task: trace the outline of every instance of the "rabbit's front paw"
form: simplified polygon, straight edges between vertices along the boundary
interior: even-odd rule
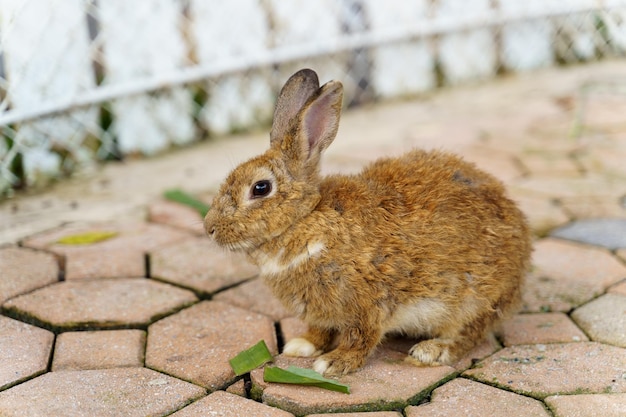
[[[335,351],[323,355],[314,362],[313,369],[320,374],[328,376],[340,376],[356,370],[365,364],[365,356],[354,352],[339,351],[335,350]]]
[[[430,339],[418,343],[409,350],[409,354],[412,362],[415,362],[420,365],[433,366],[437,366],[451,363],[450,341],[442,339]]]
[[[286,343],[283,349],[283,354],[288,356],[303,357],[309,357],[318,356],[323,352],[317,349],[313,344],[304,338],[295,338]]]

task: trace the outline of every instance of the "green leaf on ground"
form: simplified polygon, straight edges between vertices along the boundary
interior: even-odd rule
[[[273,358],[263,339],[260,342],[248,349],[241,352],[233,358],[229,360],[230,365],[237,376],[242,375],[264,364],[273,360]]]
[[[118,232],[108,231],[92,231],[83,233],[65,236],[57,240],[56,243],[67,245],[86,245],[95,243],[110,239],[118,235]]]
[[[315,386],[320,388],[349,394],[350,392],[349,386],[332,379],[325,378],[320,374],[312,370],[292,366],[287,367],[289,368],[283,369],[276,367],[266,367],[264,371],[264,382],[271,382],[304,385]]]
[[[177,189],[172,189],[164,192],[164,197],[168,200],[176,202],[185,205],[194,209],[204,218],[211,207],[209,205],[197,199],[181,190]]]

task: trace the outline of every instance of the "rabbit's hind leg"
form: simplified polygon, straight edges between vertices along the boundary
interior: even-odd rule
[[[497,318],[495,314],[485,314],[475,319],[454,332],[448,332],[440,337],[424,340],[414,345],[409,351],[409,355],[408,360],[420,366],[429,366],[450,365],[459,360],[474,347],[483,340]]]
[[[452,339],[435,338],[422,341],[414,345],[409,351],[409,355],[408,360],[413,363],[419,366],[437,366],[450,364],[454,359],[452,352],[456,342]]]

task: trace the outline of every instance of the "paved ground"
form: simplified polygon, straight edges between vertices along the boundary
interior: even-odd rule
[[[353,391],[348,395],[318,389],[264,383],[260,369],[239,380],[228,367],[227,359],[263,338],[276,355],[284,342],[300,331],[303,326],[277,303],[244,259],[217,250],[201,232],[201,219],[193,210],[159,198],[166,188],[181,187],[207,200],[231,166],[266,147],[266,133],[211,142],[151,160],[108,165],[102,171],[58,185],[46,193],[15,198],[0,204],[0,415],[65,416],[194,416],[198,415],[283,416],[339,412],[352,416],[626,416],[626,92],[626,61],[541,72],[479,86],[447,90],[416,101],[383,104],[346,113],[337,139],[325,159],[325,171],[352,171],[380,155],[398,154],[414,146],[452,149],[501,178],[529,216],[536,234],[533,268],[528,277],[523,311],[504,324],[503,331],[453,366],[418,368],[402,362],[411,340],[392,340],[381,347],[363,370],[342,379]],[[62,238],[87,232],[109,232],[109,239],[85,245],[67,245]],[[309,366],[311,361],[276,357],[276,364]]]

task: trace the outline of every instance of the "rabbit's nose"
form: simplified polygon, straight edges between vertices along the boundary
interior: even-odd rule
[[[205,217],[204,220],[204,228],[206,232],[209,236],[213,236],[215,233],[215,224],[213,218],[209,212]]]

